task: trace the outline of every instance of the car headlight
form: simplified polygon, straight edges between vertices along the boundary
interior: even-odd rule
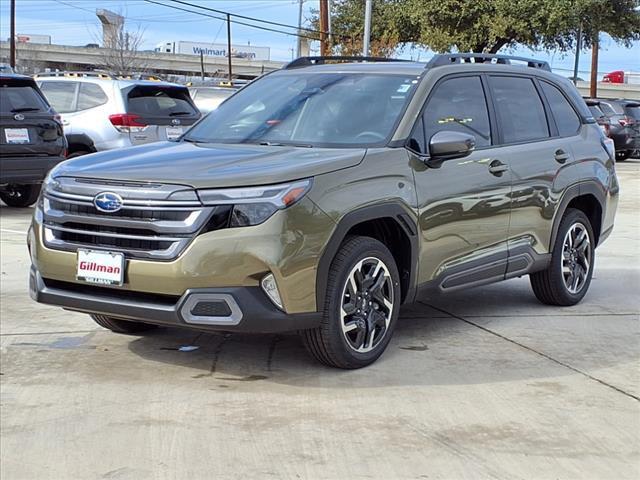
[[[203,204],[208,206],[219,205],[225,205],[232,206],[233,210],[231,214],[230,227],[241,227],[261,224],[279,210],[285,209],[297,203],[311,189],[312,179],[307,179],[289,183],[257,187],[199,190],[198,194]]]

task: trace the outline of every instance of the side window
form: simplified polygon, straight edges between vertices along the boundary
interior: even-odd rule
[[[491,145],[490,125],[485,95],[480,78],[476,76],[448,79],[439,84],[429,100],[423,115],[426,142],[436,133],[443,130],[460,132],[474,135],[476,140],[476,146],[479,147]]]
[[[540,84],[548,102],[556,124],[558,129],[559,135],[563,137],[576,135],[582,122],[567,99],[558,88],[546,82],[542,81]]]
[[[491,76],[490,81],[496,107],[498,120],[504,143],[513,143],[544,139],[549,137],[549,130],[543,104],[531,79],[519,77],[507,77]]]
[[[47,81],[41,83],[41,90],[49,102],[58,113],[69,113],[75,111],[76,95],[78,84],[77,82],[69,82]]]
[[[412,150],[417,153],[423,154],[427,154],[427,149],[425,144],[424,127],[422,118],[419,118],[409,139],[408,148]]]
[[[617,114],[609,104],[601,102],[600,105],[600,107],[604,114],[608,116],[612,116]]]
[[[105,104],[108,99],[105,93],[99,85],[88,83],[81,83],[78,99],[77,110],[84,110]]]

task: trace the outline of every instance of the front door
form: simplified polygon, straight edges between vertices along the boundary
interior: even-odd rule
[[[464,75],[445,78],[437,85],[427,100],[423,113],[414,131],[414,150],[424,150],[418,153],[427,154],[429,139],[438,131],[455,131],[475,135],[476,149],[466,157],[444,161],[438,168],[426,167],[419,154],[412,157],[419,207],[419,225],[422,235],[419,274],[419,284],[436,285],[444,291],[502,279],[505,275],[508,255],[507,242],[511,197],[511,174],[507,160],[500,157],[499,150],[494,147],[485,91],[487,87],[479,75]]]

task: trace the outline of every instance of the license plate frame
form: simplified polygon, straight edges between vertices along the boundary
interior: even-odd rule
[[[167,126],[166,129],[165,133],[166,133],[167,140],[175,140],[182,136],[184,132],[184,128],[181,126]]]
[[[4,135],[6,143],[10,145],[28,144],[32,143],[31,140],[28,128],[4,128]]]
[[[76,280],[95,285],[112,286],[122,286],[124,282],[125,258],[124,253],[99,250],[83,249],[77,249],[76,276]]]

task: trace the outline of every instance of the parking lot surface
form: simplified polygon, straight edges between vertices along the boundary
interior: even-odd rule
[[[163,328],[144,336],[120,336],[98,327],[85,315],[37,304],[28,299],[27,282],[29,263],[25,240],[31,209],[0,209],[1,247],[1,479],[10,479],[346,478],[520,478],[639,479],[640,473],[640,159],[617,164],[622,190],[614,233],[597,252],[597,264],[590,291],[582,304],[567,308],[543,306],[533,297],[527,277],[428,300],[405,309],[387,352],[373,366],[357,371],[341,371],[320,366],[306,354],[297,336],[212,335]]]

